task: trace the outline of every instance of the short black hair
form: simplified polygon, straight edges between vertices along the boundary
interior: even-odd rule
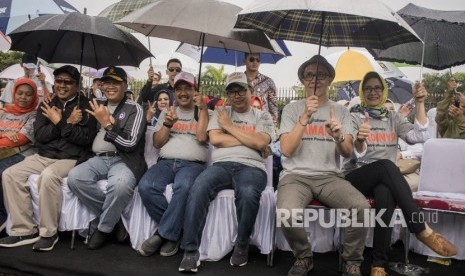
[[[166,65],[167,69],[169,66],[169,64],[173,62],[178,63],[181,65],[181,70],[182,68],[182,64],[180,60],[176,58],[173,58],[169,60]]]
[[[93,84],[97,82],[98,81],[100,81],[100,78],[94,78],[92,82]]]

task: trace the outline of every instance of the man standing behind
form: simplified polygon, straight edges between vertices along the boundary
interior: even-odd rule
[[[437,112],[435,120],[437,124],[437,129],[438,133],[442,138],[465,139],[465,95],[462,93],[456,91],[457,87],[457,82],[455,77],[451,76],[448,81],[447,89],[444,93],[444,98],[437,103]]]
[[[2,179],[4,194],[5,204],[10,216],[12,225],[11,230],[11,236],[1,239],[0,247],[13,247],[35,243],[32,250],[45,251],[50,251],[58,241],[57,231],[59,218],[61,212],[62,196],[61,181],[75,165],[86,160],[90,155],[90,146],[96,134],[96,120],[84,114],[78,105],[78,90],[81,79],[78,70],[71,66],[67,65],[54,70],[56,96],[48,104],[44,102],[37,111],[36,121],[34,123],[34,135],[39,153],[28,157],[23,161],[4,170]],[[27,180],[31,174],[40,174],[38,179],[39,201],[39,236],[34,221],[31,197]],[[83,109],[89,108],[88,99],[81,94],[80,104]]]
[[[276,91],[276,87],[274,81],[270,78],[260,73],[259,74],[260,61],[260,54],[250,53],[245,54],[244,62],[246,69],[245,73],[248,81],[252,87],[253,95],[259,97],[262,103],[263,111],[268,111],[271,115],[276,127],[278,123],[278,111]]]
[[[198,176],[192,187],[187,201],[184,219],[184,233],[182,245],[185,251],[179,270],[183,272],[196,272],[200,263],[198,250],[210,203],[222,189],[234,189],[238,226],[238,231],[234,249],[230,262],[231,266],[242,266],[247,264],[249,240],[254,226],[260,203],[261,193],[266,188],[267,176],[264,161],[261,154],[275,137],[274,126],[270,114],[256,109],[250,106],[251,93],[245,73],[236,72],[228,75],[226,89],[230,107],[217,108],[214,115],[209,122],[208,131],[210,142],[213,146],[212,159],[213,164]]]
[[[178,106],[163,110],[158,120],[153,138],[154,147],[160,150],[160,157],[158,161],[142,178],[139,185],[139,193],[143,203],[152,219],[158,223],[158,231],[143,243],[138,251],[141,255],[146,256],[154,254],[161,246],[160,255],[165,256],[171,256],[177,253],[182,230],[182,224],[184,220],[185,206],[189,191],[197,176],[205,169],[208,156],[207,133],[206,133],[209,117],[208,109],[201,95],[196,92],[196,84],[194,75],[186,72],[182,72],[176,76],[174,86],[174,95]],[[173,195],[169,204],[164,195],[166,186],[173,182]],[[199,110],[199,117],[197,122],[194,115],[196,105]]]
[[[351,126],[351,117],[348,110],[344,107],[328,100],[327,93],[335,75],[334,69],[322,56],[316,55],[299,66],[298,76],[304,87],[308,98],[287,105],[284,107],[279,134],[282,154],[286,157],[282,162],[283,169],[278,186],[277,199],[277,208],[278,212],[289,214],[285,222],[278,224],[291,248],[296,259],[295,263],[289,271],[288,276],[306,275],[313,267],[312,250],[308,240],[308,236],[302,226],[293,225],[291,223],[302,219],[292,215],[298,210],[303,215],[303,210],[313,199],[317,199],[329,207],[344,208],[349,210],[356,209],[357,213],[351,212],[351,220],[356,215],[358,222],[362,222],[364,209],[368,209],[369,205],[363,195],[347,181],[343,177],[339,168],[340,155],[347,157],[351,156],[353,149],[353,130]],[[342,257],[345,265],[343,275],[348,276],[361,276],[360,265],[362,261],[367,228],[359,227],[347,227],[346,232]]]
[[[101,79],[103,83],[103,88],[107,101],[104,105],[99,103],[94,99],[87,112],[98,121],[99,125],[98,133],[93,142],[92,149],[96,156],[70,170],[68,177],[68,185],[70,189],[82,202],[88,208],[99,217],[97,230],[93,233],[87,245],[88,249],[98,249],[104,245],[109,235],[117,225],[117,237],[118,241],[124,241],[127,236],[124,226],[120,220],[121,215],[131,198],[135,187],[147,168],[144,157],[145,133],[146,124],[142,107],[133,101],[126,98],[125,93],[127,89],[127,74],[121,67],[110,67],[105,70]],[[108,179],[106,195],[96,184],[101,179]]]
[[[182,65],[180,60],[176,58],[172,58],[167,62],[167,66],[166,73],[168,77],[168,83],[160,84],[153,88],[151,85],[152,82],[150,80],[151,78],[155,78],[158,76],[153,72],[153,68],[151,67],[148,72],[149,78],[148,82],[143,88],[138,98],[137,103],[138,103],[144,106],[149,100],[152,104],[155,100],[155,96],[158,92],[162,90],[166,90],[170,92],[173,97],[174,85],[174,77],[182,71]],[[149,84],[150,81],[150,86]]]

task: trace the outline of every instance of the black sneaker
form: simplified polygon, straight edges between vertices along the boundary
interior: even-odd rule
[[[104,246],[110,234],[108,233],[103,232],[99,230],[95,230],[91,237],[90,238],[87,244],[87,248],[91,250],[95,250],[100,248]]]
[[[8,247],[8,248],[12,247],[16,247],[24,245],[32,244],[38,241],[39,237],[38,232],[34,234],[21,236],[10,236],[0,239],[0,247]]]
[[[138,250],[139,254],[143,256],[150,256],[152,255],[159,250],[163,242],[163,239],[158,234],[154,234],[153,236],[148,239],[144,241]]]
[[[123,223],[122,219],[121,218],[115,226],[115,232],[114,230],[116,240],[121,243],[123,243],[129,236],[129,235]]]
[[[304,276],[308,274],[311,270],[313,270],[314,265],[313,264],[313,259],[310,257],[307,257],[303,258],[297,258],[295,262],[289,271],[287,275],[290,276]]]
[[[167,257],[175,255],[178,251],[179,247],[179,241],[172,241],[168,240],[161,246],[160,251],[160,255],[163,256]]]
[[[178,270],[181,272],[185,272],[194,273],[198,271],[198,268],[200,264],[200,255],[198,251],[192,251],[190,252],[186,251],[185,250],[184,255]]]
[[[243,266],[247,264],[248,260],[249,244],[240,245],[239,243],[235,243],[234,250],[232,255],[230,259],[230,262],[231,266]]]
[[[54,246],[58,241],[59,239],[57,234],[54,235],[50,237],[40,237],[38,241],[33,245],[32,249],[36,251],[51,251],[54,247]]]

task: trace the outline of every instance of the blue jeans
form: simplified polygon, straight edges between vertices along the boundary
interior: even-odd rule
[[[2,225],[6,220],[8,216],[7,212],[4,205],[3,195],[2,178],[1,176],[4,170],[5,170],[11,166],[24,160],[25,158],[26,157],[21,154],[16,154],[14,155],[4,159],[0,160],[0,225]]]
[[[158,223],[158,234],[164,238],[172,241],[176,241],[180,239],[185,210],[185,206],[189,191],[195,180],[200,173],[205,170],[205,164],[178,159],[161,159],[145,173],[139,183],[139,193],[143,203],[152,219]],[[167,185],[173,183],[173,195],[169,204],[163,194]]]
[[[184,232],[182,246],[186,251],[194,251],[198,250],[210,203],[222,189],[234,189],[235,193],[235,201],[238,225],[238,231],[236,243],[243,244],[248,243],[253,230],[260,203],[261,193],[266,188],[267,177],[266,172],[258,168],[249,166],[235,162],[216,162],[197,177],[189,195],[187,202],[184,223]]]
[[[135,176],[127,165],[122,161],[121,157],[102,157],[96,156],[78,165],[71,170],[68,175],[68,185],[71,191],[81,200],[83,204],[99,217],[98,230],[106,233],[110,233],[120,218],[122,213],[131,199],[137,182]],[[95,184],[102,179],[107,179],[108,183],[106,188],[107,192],[106,194]]]

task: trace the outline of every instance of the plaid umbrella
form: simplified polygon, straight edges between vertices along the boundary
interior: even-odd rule
[[[370,52],[376,59],[381,60],[403,62],[411,64],[419,64],[431,69],[440,70],[463,64],[465,63],[465,53],[464,49],[465,33],[465,11],[442,11],[429,9],[420,7],[413,4],[409,4],[398,12],[422,38],[425,43],[415,42],[405,43],[383,50],[379,49],[369,49]]]
[[[336,46],[367,47],[383,49],[402,43],[420,40],[414,32],[403,19],[384,4],[376,0],[353,0],[349,1],[343,0],[320,1],[300,0],[291,1],[273,0],[255,2],[240,12],[235,28],[250,28],[262,30],[272,38],[311,43],[329,47]]]

